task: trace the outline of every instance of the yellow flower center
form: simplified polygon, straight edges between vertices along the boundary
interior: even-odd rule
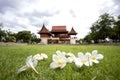
[[[80,62],[84,63],[87,62],[87,61],[88,60],[84,59]]]
[[[94,56],[91,57],[92,60],[96,60],[96,57]]]
[[[62,64],[62,61],[58,61],[57,64],[60,65]]]

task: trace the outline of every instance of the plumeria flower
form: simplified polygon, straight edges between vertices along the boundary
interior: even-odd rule
[[[46,54],[42,53],[41,54],[37,54],[33,56],[33,58],[40,61],[41,60],[48,58],[48,56]]]
[[[30,56],[28,57],[27,57],[26,61],[26,65],[20,68],[17,73],[19,74],[20,73],[23,71],[27,70],[27,69],[31,68],[37,73],[38,73],[36,69],[35,68],[37,65],[38,61],[37,60],[32,57],[34,56]]]
[[[82,67],[84,65],[89,66],[89,55],[86,55],[85,53],[85,55],[81,52],[78,53],[78,59],[77,57],[74,61],[76,66],[78,67]]]
[[[67,62],[72,63],[75,59],[76,58],[74,54],[70,53],[65,54],[68,56],[67,61]]]
[[[61,58],[57,55],[53,55],[52,59],[53,57],[53,61],[50,65],[50,68],[54,68],[53,69],[57,68],[61,68],[61,69],[65,67],[67,62],[66,58],[64,57]]]
[[[90,65],[92,65],[94,63],[99,63],[99,60],[103,59],[104,56],[102,54],[98,54],[98,51],[97,50],[93,50],[92,53],[93,54],[87,54],[89,55]]]

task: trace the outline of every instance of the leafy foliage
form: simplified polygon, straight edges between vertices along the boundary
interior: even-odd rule
[[[114,25],[111,36],[112,39],[116,39],[117,40],[118,38],[120,42],[120,16],[119,14],[117,21],[115,21]]]
[[[3,42],[6,35],[5,30],[2,30],[3,26],[2,22],[1,24],[0,22],[0,43],[2,40]]]
[[[98,20],[94,23],[93,24],[91,28],[90,27],[91,32],[87,35],[86,36],[84,39],[85,41],[86,39],[89,43],[92,39],[93,40],[97,43],[99,39],[101,40],[105,40],[105,38],[110,38],[114,40],[115,38],[117,40],[118,38],[120,42],[120,16],[118,16],[118,20],[115,20],[114,17],[107,13],[104,13],[104,14],[100,16]]]
[[[23,42],[27,42],[28,43],[30,41],[31,37],[31,32],[29,31],[21,31],[17,33],[17,41],[20,40]]]
[[[3,23],[0,23],[0,42],[17,42],[15,41],[20,42],[35,43],[33,42],[38,43],[42,40],[40,38],[36,38],[38,37],[33,33],[31,35],[31,31],[21,31],[17,33],[14,33],[9,30],[2,30],[3,26],[4,27]]]
[[[34,43],[34,42],[38,43],[42,40],[39,38],[37,38],[37,37],[33,32],[31,35],[31,42]]]

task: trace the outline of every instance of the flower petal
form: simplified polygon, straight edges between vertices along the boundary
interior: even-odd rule
[[[32,59],[33,59],[32,55],[30,56],[28,56],[26,60],[26,64],[29,68],[30,67],[29,63],[32,63]]]
[[[91,55],[84,55],[84,59],[88,61],[89,60],[89,56]]]
[[[104,56],[102,54],[98,54],[97,57],[98,61],[99,60],[103,59]]]
[[[78,58],[83,59],[84,58],[84,54],[81,52],[78,53]]]
[[[99,63],[99,61],[97,60],[93,60],[94,63]]]
[[[50,64],[50,68],[54,69],[58,67],[56,62],[53,62]]]
[[[33,59],[36,60],[41,60],[40,55],[41,54],[37,54],[33,56]]]
[[[93,63],[90,59],[89,64],[91,67],[93,64]]]
[[[53,61],[57,61],[59,59],[57,55],[53,55],[52,57]]]
[[[60,49],[59,51],[58,49],[56,52],[57,55],[60,55],[61,53]]]
[[[72,53],[67,53],[67,56],[74,58],[75,58],[75,55]]]
[[[66,54],[67,53],[63,52],[61,54],[64,58]]]
[[[33,66],[36,67],[38,62],[38,60],[33,60],[32,63],[33,61]]]
[[[84,55],[88,55],[90,58],[91,54],[91,53],[88,52]]]
[[[45,59],[49,57],[45,54],[43,53],[41,53],[41,57],[42,55],[44,59],[45,57]]]
[[[80,62],[78,58],[77,57],[74,61],[76,66],[78,67],[82,67],[83,65],[84,64]]]
[[[60,68],[62,69],[63,68],[66,66],[66,62],[63,62],[63,63]]]
[[[29,67],[26,65],[22,67],[18,70],[17,74],[21,73],[23,71],[27,70]]]
[[[92,53],[93,56],[97,56],[98,52],[97,50],[93,50]]]
[[[68,57],[67,60],[67,62],[72,63],[74,59],[72,57]]]
[[[87,66],[90,66],[89,61],[85,62],[87,63],[83,63]]]

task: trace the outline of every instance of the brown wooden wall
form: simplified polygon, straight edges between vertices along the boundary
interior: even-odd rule
[[[50,37],[49,34],[40,34],[41,38],[49,38]]]

